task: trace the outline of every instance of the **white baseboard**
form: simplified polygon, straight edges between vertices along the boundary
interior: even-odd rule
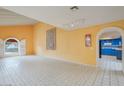
[[[44,56],[44,57],[52,59],[59,60],[66,62],[72,63],[76,64],[89,66],[96,67],[98,65],[92,65],[83,63],[79,63],[79,62],[66,59],[58,57],[48,56]]]

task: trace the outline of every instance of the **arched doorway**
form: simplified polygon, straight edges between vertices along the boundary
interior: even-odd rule
[[[116,50],[119,49],[121,50],[122,55],[121,62],[123,69],[124,72],[124,30],[120,29],[122,28],[114,27],[108,27],[103,29],[97,34],[96,47],[96,60],[98,64],[100,62],[102,58],[101,53],[101,49],[100,49],[102,44],[101,43],[101,38],[107,38],[105,42],[107,41],[106,46],[107,44],[108,46],[111,45],[112,45],[112,44],[108,42],[108,41],[113,40],[118,38],[123,42],[119,44],[121,45],[118,47],[116,45]],[[116,34],[114,36],[118,36],[113,38],[113,37],[112,38],[113,33]],[[106,49],[104,48],[106,47],[102,48],[102,49]],[[108,50],[107,52],[109,53]]]
[[[15,56],[19,55],[19,50],[20,46],[19,48],[20,44],[19,46],[19,40],[15,38],[7,38],[4,42],[4,56]]]

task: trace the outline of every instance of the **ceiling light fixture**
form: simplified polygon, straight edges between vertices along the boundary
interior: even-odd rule
[[[79,7],[78,6],[74,6],[70,8],[73,12],[74,11],[79,10]]]

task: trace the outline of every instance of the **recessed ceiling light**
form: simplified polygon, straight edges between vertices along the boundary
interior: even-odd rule
[[[85,19],[77,19],[79,20],[75,20],[71,22],[64,24],[63,25],[64,28],[71,29],[77,28],[83,26],[85,22]]]

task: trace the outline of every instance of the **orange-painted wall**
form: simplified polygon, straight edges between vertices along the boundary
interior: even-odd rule
[[[33,48],[33,26],[31,25],[22,25],[18,26],[0,26],[0,39],[4,39],[4,40],[8,38],[12,37],[16,38],[20,40],[22,39],[26,39],[26,54],[28,54],[29,55],[34,53]]]
[[[53,26],[42,23],[38,23],[34,25],[34,42],[35,54],[59,58],[72,61],[79,63],[90,64],[95,65],[96,63],[96,36],[98,32],[104,28],[109,27],[119,27],[123,29],[124,29],[124,20],[122,20],[114,22],[98,25],[85,28],[78,29],[73,31],[66,31],[62,29],[58,28],[57,29],[56,37],[57,43],[56,41],[57,46],[56,50],[46,50],[46,31],[51,28],[53,27]],[[91,34],[92,38],[92,47],[85,47],[85,35],[87,34]]]

